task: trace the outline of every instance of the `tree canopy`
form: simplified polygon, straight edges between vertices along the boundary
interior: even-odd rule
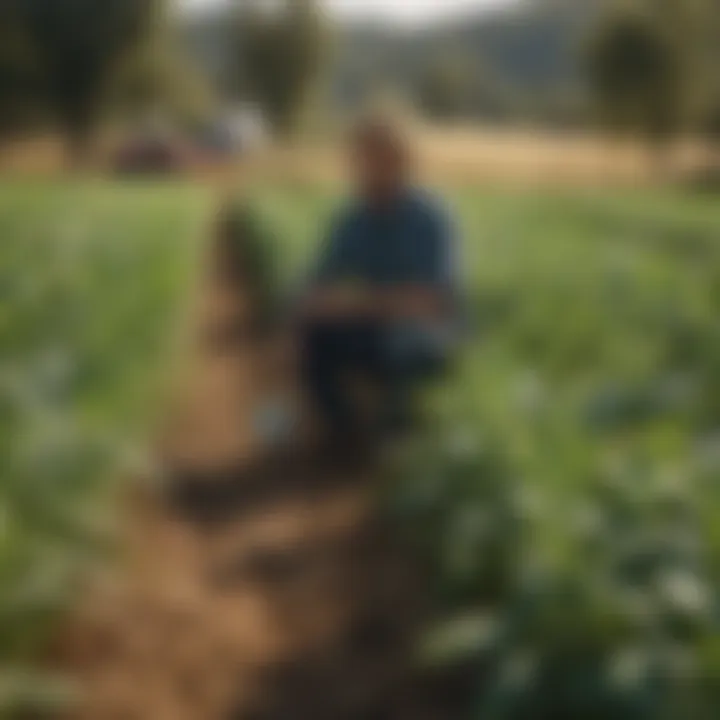
[[[611,128],[644,135],[652,140],[665,140],[682,131],[706,127],[718,104],[717,62],[720,58],[720,4],[715,0],[628,0],[613,4],[600,21],[590,44],[587,59],[588,78],[600,119]]]
[[[591,45],[589,57],[589,76],[601,119],[614,130],[643,134],[655,139],[665,139],[679,130],[682,120],[683,77],[679,52],[669,36],[660,25],[651,18],[633,13],[622,13],[611,17],[603,23]]]
[[[157,2],[144,0],[11,0],[21,21],[27,29],[41,58],[45,87],[50,105],[57,119],[74,142],[81,142],[96,121],[109,83],[125,56],[139,43],[159,6]]]
[[[235,34],[237,74],[240,83],[253,100],[261,106],[270,124],[278,134],[287,135],[294,130],[301,112],[323,67],[328,36],[323,15],[315,0],[282,0],[271,7],[256,1],[242,2],[236,17]]]
[[[31,105],[37,101],[39,76],[39,68],[36,50],[26,30],[10,4],[4,2],[0,7],[0,131],[14,129],[27,118]]]

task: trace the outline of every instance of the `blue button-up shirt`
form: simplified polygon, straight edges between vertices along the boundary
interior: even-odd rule
[[[448,298],[448,313],[441,322],[426,323],[421,327],[396,327],[398,341],[403,336],[417,336],[417,331],[445,342],[448,338],[456,336],[461,324],[461,288],[457,238],[449,212],[438,199],[423,191],[411,190],[402,195],[393,205],[385,208],[374,208],[359,202],[352,203],[341,210],[333,223],[314,270],[313,285],[318,286],[347,282],[358,282],[379,288],[408,284],[420,285],[436,289]]]
[[[356,202],[343,209],[332,225],[329,236],[322,250],[315,272],[315,283],[320,285],[348,281],[358,281],[377,287],[407,284],[416,284],[434,287],[453,296],[459,293],[459,285],[456,239],[449,214],[438,200],[420,191],[409,191],[391,206],[379,210]]]

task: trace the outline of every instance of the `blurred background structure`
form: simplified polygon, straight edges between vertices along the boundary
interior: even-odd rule
[[[188,132],[215,125],[238,104],[255,105],[277,137],[303,130],[325,138],[360,109],[389,97],[419,119],[437,125],[472,128],[476,137],[510,129],[575,135],[600,130],[644,143],[661,156],[681,137],[713,143],[717,122],[717,10],[711,1],[588,0],[582,3],[559,0],[460,3],[454,4],[415,3],[289,2],[187,0],[180,2],[123,3],[94,11],[81,3],[48,11],[43,2],[8,0],[3,5],[1,75],[4,138],[61,130],[77,155],[93,132],[159,115]]]
[[[0,717],[135,718],[139,720],[462,718],[480,720],[712,720],[720,715],[720,68],[720,2],[706,0],[0,0]],[[255,347],[246,334],[249,283],[262,277],[263,297],[282,295],[297,281],[343,188],[341,141],[348,121],[378,104],[402,115],[421,153],[420,174],[454,204],[461,220],[475,334],[457,373],[425,397],[426,424],[377,479],[325,478],[309,469],[253,469],[252,409],[276,378],[266,348]]]

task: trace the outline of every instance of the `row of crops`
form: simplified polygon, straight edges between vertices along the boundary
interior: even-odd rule
[[[403,453],[388,485],[388,508],[427,566],[437,622],[418,642],[418,660],[432,668],[455,668],[474,678],[468,715],[479,720],[709,720],[720,715],[720,210],[712,200],[670,192],[539,194],[465,189],[449,194],[460,215],[464,232],[474,334],[456,374],[427,397],[427,429]],[[292,269],[303,264],[333,201],[327,193],[308,187],[269,190],[259,195],[260,208],[284,243],[283,258]]]
[[[407,533],[430,566],[439,623],[420,644],[423,662],[469,668],[475,675],[471,717],[486,720],[590,719],[707,720],[720,715],[720,210],[706,200],[657,195],[653,197],[495,198],[491,206],[472,207],[470,198],[460,198],[472,233],[472,291],[476,336],[456,377],[428,397],[428,431],[405,456],[391,502]]]
[[[720,713],[720,324],[720,213],[711,200],[669,193],[542,195],[462,190],[452,194],[464,227],[474,334],[455,374],[427,395],[427,428],[399,458],[388,487],[387,508],[427,566],[437,622],[418,642],[418,660],[432,667],[460,667],[474,677],[469,717],[486,720],[560,719],[709,720]],[[80,591],[86,569],[106,561],[102,552],[113,529],[112,498],[119,480],[132,474],[138,448],[145,443],[180,340],[209,202],[203,194],[186,187],[15,185],[0,187],[0,717],[17,717],[17,706],[62,701],[63,689],[37,676],[39,654],[59,613]],[[306,258],[333,199],[318,188],[275,188],[258,193],[262,220],[282,244],[281,258],[290,281]]]
[[[0,717],[19,717],[20,708],[52,705],[63,700],[67,690],[38,672],[40,654],[61,612],[81,591],[83,578],[94,563],[107,563],[104,553],[114,530],[112,498],[120,479],[131,477],[142,458],[138,450],[145,444],[181,342],[209,203],[204,195],[191,188],[7,182],[0,189]]]

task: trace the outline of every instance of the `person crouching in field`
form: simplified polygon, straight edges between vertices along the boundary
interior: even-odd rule
[[[375,118],[359,123],[352,133],[349,145],[354,196],[338,214],[315,262],[310,282],[301,304],[300,343],[302,380],[325,429],[333,450],[366,447],[366,441],[390,437],[412,425],[412,396],[418,385],[444,371],[458,337],[458,313],[459,285],[456,240],[449,212],[429,193],[412,185],[412,147],[401,129],[388,120]],[[371,413],[366,412],[358,387],[373,399]]]

